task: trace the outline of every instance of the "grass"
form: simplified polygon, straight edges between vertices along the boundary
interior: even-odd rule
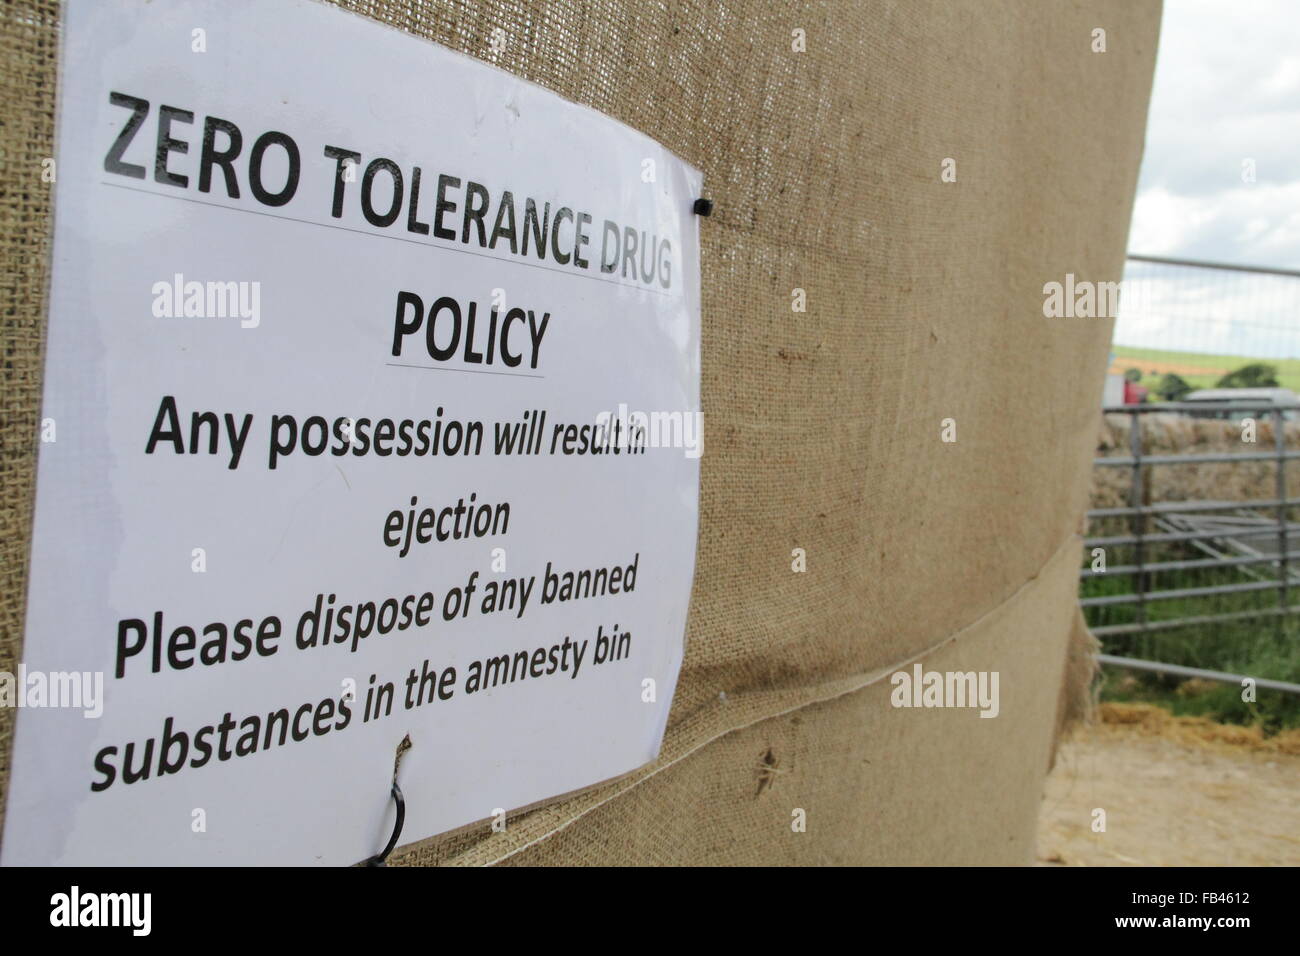
[[[1300,683],[1295,651],[1300,631],[1293,623],[1278,636],[1273,619],[1262,619],[1257,622],[1231,622],[1212,631],[1204,627],[1146,635],[1106,638],[1106,653]],[[1104,701],[1158,704],[1176,715],[1201,716],[1223,723],[1260,727],[1266,735],[1287,729],[1300,728],[1300,696],[1267,689],[1256,689],[1254,702],[1243,701],[1241,686],[1221,682],[1181,678],[1107,668],[1101,696]]]
[[[1300,684],[1300,619],[1259,618],[1250,620],[1181,627],[1153,633],[1107,636],[1101,639],[1106,653]],[[1257,688],[1255,702],[1244,702],[1240,685],[1107,668],[1101,699],[1111,701],[1155,703],[1178,715],[1202,716],[1221,722],[1260,727],[1265,735],[1300,726],[1300,696]],[[1147,603],[1147,619],[1156,621],[1277,606],[1278,592],[1269,590]],[[1208,568],[1148,574],[1147,593],[1252,580],[1237,568]],[[1082,579],[1080,597],[1133,593],[1135,575],[1117,574]],[[1127,623],[1137,620],[1135,605],[1085,608],[1090,626]],[[1147,562],[1205,557],[1184,543],[1148,546]],[[1112,566],[1134,563],[1126,548],[1108,548],[1107,561]],[[1090,534],[1122,534],[1121,527],[1092,528]],[[1299,585],[1291,592],[1290,603],[1300,603]],[[1255,569],[1260,576],[1270,577],[1267,564]]]
[[[1151,374],[1152,368],[1143,368],[1143,362],[1179,364],[1231,371],[1253,362],[1263,362],[1275,366],[1278,370],[1278,379],[1281,386],[1300,393],[1300,359],[1253,358],[1241,356],[1171,351],[1113,345],[1112,351],[1116,357],[1116,363],[1126,369],[1130,367],[1137,368],[1145,373],[1141,383],[1151,388],[1164,373]],[[1221,376],[1217,374],[1182,374],[1183,378],[1195,388],[1213,388]]]

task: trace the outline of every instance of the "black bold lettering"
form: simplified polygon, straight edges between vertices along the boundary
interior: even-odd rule
[[[444,361],[452,357],[456,352],[461,332],[461,312],[458,303],[452,298],[448,296],[443,296],[433,303],[430,309],[426,331],[427,341],[427,350],[431,357],[439,361]],[[435,342],[435,327],[437,314],[444,309],[450,311],[452,322],[452,333],[450,341],[446,348],[442,349],[438,348]]]
[[[332,213],[333,218],[340,218],[342,214],[345,187],[344,168],[346,162],[350,160],[355,165],[359,165],[361,157],[359,153],[333,146],[327,145],[324,149],[324,156],[337,160],[333,194]]]
[[[296,143],[286,134],[276,131],[268,131],[256,140],[250,153],[249,164],[250,189],[257,200],[264,205],[275,207],[282,206],[291,200],[298,186],[300,170],[300,155]],[[261,176],[261,166],[264,153],[272,145],[279,145],[286,153],[289,165],[285,185],[279,193],[271,193],[263,187]]]
[[[566,252],[562,253],[559,239],[560,223],[567,215],[567,219],[574,220],[573,210],[567,207],[563,207],[557,211],[552,230],[551,239],[551,247],[553,259],[562,266],[570,261],[570,254]]]
[[[127,176],[131,178],[144,179],[147,174],[143,166],[122,161],[122,157],[147,115],[149,108],[148,101],[117,92],[110,92],[109,100],[112,105],[121,106],[132,109],[132,114],[110,148],[104,159],[104,168],[106,172]]]
[[[429,224],[418,222],[418,204],[422,170],[417,166],[413,168],[411,188],[411,194],[407,222],[407,228],[409,232],[424,235],[429,234]]]
[[[387,227],[395,221],[400,213],[404,190],[401,170],[391,159],[377,158],[367,165],[361,185],[361,203],[363,214],[370,224],[379,227]],[[380,170],[388,171],[393,181],[393,191],[390,209],[385,214],[378,214],[373,207],[371,194],[374,179]]]
[[[210,116],[205,119],[203,140],[200,159],[199,184],[199,192],[210,192],[213,165],[221,168],[229,197],[238,199],[240,195],[237,178],[233,165],[242,148],[242,136],[238,128],[231,122]],[[215,135],[218,129],[227,135],[229,142],[227,149],[219,152],[215,146]]]
[[[404,291],[398,292],[392,349],[392,356],[400,356],[403,338],[418,331],[423,321],[424,309],[422,299],[416,294]],[[414,314],[411,320],[405,320],[408,307],[412,309]]]
[[[167,170],[167,159],[170,152],[188,153],[188,142],[170,138],[171,124],[174,120],[189,124],[193,122],[193,112],[164,105],[160,109],[156,143],[154,178],[156,182],[169,184],[183,188],[188,186],[188,176],[172,173]]]
[[[459,188],[462,181],[458,178],[440,174],[439,179],[435,209],[435,217],[433,227],[433,233],[436,238],[455,241],[456,233],[454,229],[443,227],[442,222],[444,213],[454,213],[457,208],[457,204],[446,199],[445,194],[447,188]]]
[[[466,198],[461,243],[468,243],[471,222],[476,223],[480,247],[485,246],[487,242],[486,229],[484,218],[490,203],[488,190],[481,184],[471,181],[466,184]],[[475,196],[482,200],[482,206],[475,204]]]

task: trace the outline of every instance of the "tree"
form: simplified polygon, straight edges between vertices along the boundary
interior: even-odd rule
[[[1192,390],[1192,386],[1180,376],[1171,372],[1164,375],[1155,389],[1155,394],[1165,401],[1172,402],[1179,401]]]
[[[1279,387],[1276,366],[1265,363],[1249,363],[1223,376],[1218,382],[1216,387],[1229,388]]]

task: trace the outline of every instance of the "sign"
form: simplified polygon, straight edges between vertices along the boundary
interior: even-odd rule
[[[632,771],[657,757],[682,657],[696,536],[700,449],[698,172],[640,133],[478,61],[309,0],[234,5],[210,0],[73,0],[65,5],[56,164],[55,233],[42,430],[23,668],[0,686],[19,710],[2,850],[4,864],[353,864],[379,851],[392,829],[391,785],[399,742],[411,738],[397,776],[407,802],[402,844],[471,823],[508,828],[510,811]]]

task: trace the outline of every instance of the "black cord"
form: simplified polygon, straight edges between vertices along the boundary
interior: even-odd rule
[[[366,861],[366,866],[375,867],[385,866],[386,860],[396,845],[401,833],[404,824],[405,810],[404,798],[401,790],[395,779],[392,786],[392,795],[396,803],[396,816],[394,828],[386,846],[380,853]]]

